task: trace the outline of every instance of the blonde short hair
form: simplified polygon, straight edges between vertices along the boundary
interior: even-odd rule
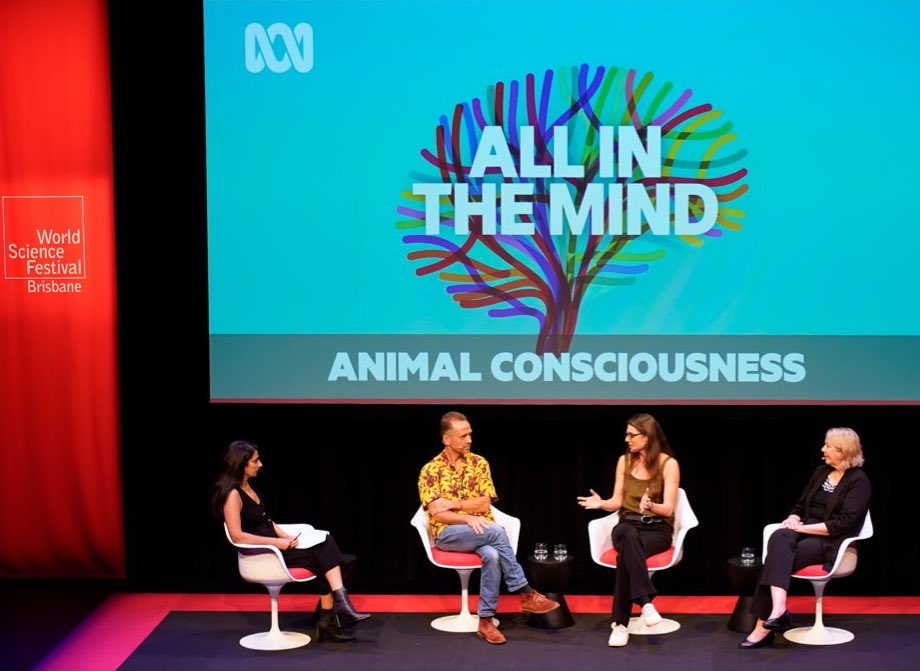
[[[861,467],[864,463],[863,451],[860,439],[857,433],[852,429],[845,427],[830,428],[826,434],[825,442],[830,446],[840,450],[843,457],[843,461],[847,468]]]

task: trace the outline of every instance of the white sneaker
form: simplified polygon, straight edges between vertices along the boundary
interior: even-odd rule
[[[652,603],[650,602],[642,606],[641,610],[642,614],[642,618],[645,626],[650,627],[657,625],[662,621],[662,617],[657,611]]]
[[[621,624],[612,623],[611,626],[612,631],[608,640],[608,647],[622,647],[627,645],[629,637],[629,635],[627,627]]]

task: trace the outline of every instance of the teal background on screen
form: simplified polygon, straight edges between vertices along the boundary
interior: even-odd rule
[[[916,2],[688,1],[353,1],[253,2],[205,0],[205,35],[210,329],[212,333],[537,334],[533,318],[492,319],[484,310],[461,309],[445,292],[446,284],[434,276],[417,277],[396,222],[415,173],[432,173],[418,152],[434,145],[434,126],[458,103],[485,96],[487,85],[580,64],[635,69],[722,110],[738,137],[732,146],[745,148],[749,191],[737,204],[744,211],[743,228],[695,248],[678,242],[631,287],[590,287],[578,318],[578,334],[821,335],[920,335],[920,301],[917,290],[916,199],[920,145],[915,125],[920,95],[916,67],[920,50],[920,10]],[[244,28],[250,23],[308,23],[313,27],[314,66],[308,73],[249,73],[244,64]]]

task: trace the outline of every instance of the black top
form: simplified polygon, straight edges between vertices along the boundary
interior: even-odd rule
[[[260,502],[258,503],[239,487],[236,489],[239,493],[242,501],[241,518],[241,527],[244,532],[267,537],[277,537],[271,518],[268,515],[264,504],[264,500],[259,494]]]
[[[862,468],[848,468],[832,493],[822,491],[822,485],[833,469],[824,463],[814,471],[802,493],[790,513],[798,515],[805,523],[825,523],[829,533],[829,542],[825,543],[825,564],[833,564],[840,544],[847,538],[857,535],[861,529],[868,509],[871,496],[871,485],[868,477]]]

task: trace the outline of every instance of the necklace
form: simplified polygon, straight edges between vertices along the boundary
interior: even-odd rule
[[[822,489],[826,492],[831,493],[835,490],[836,484],[832,483],[829,475],[822,485]]]

